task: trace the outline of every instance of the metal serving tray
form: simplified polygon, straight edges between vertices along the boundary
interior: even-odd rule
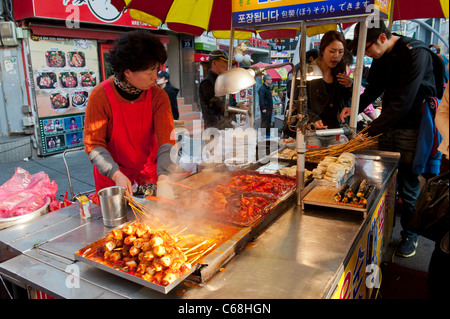
[[[335,208],[341,210],[348,210],[362,212],[364,219],[367,215],[367,212],[371,207],[374,201],[375,197],[378,192],[378,187],[376,186],[371,193],[368,198],[365,206],[355,204],[347,203],[336,203],[333,198],[336,192],[336,188],[332,186],[328,187],[320,184],[314,179],[313,182],[306,187],[302,193],[302,202],[305,204]]]
[[[22,215],[8,218],[0,218],[0,230],[14,225],[24,223],[36,218],[47,213],[48,213],[49,209],[50,200],[51,199],[47,198],[46,203],[40,208],[34,211],[27,214]]]
[[[188,279],[195,282],[204,283],[209,279],[236,255],[250,241],[256,237],[274,221],[279,215],[285,211],[288,206],[292,205],[295,193],[294,189],[280,197],[267,215],[247,227],[225,226],[226,227],[232,227],[237,229],[235,234],[229,239],[213,250],[198,263],[193,265],[190,271],[167,286],[158,285],[133,275],[120,270],[90,259],[78,253],[83,251],[90,246],[95,246],[96,242],[92,243],[73,254],[75,260],[84,262],[94,267],[159,292],[164,294],[168,293],[185,279]]]
[[[78,254],[74,253],[75,260],[81,261],[112,274],[123,278],[154,290],[166,294],[169,292],[190,275],[196,270],[199,264],[194,265],[189,272],[184,275],[176,280],[172,283],[166,286],[155,284],[151,282],[145,280],[139,277],[125,272],[119,269],[113,268],[109,266],[95,261]]]

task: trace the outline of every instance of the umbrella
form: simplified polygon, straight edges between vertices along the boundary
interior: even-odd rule
[[[177,32],[199,36],[205,31],[212,32],[215,38],[229,39],[231,34],[232,6],[232,0],[160,0],[156,1],[146,0],[111,0],[111,4],[119,11],[126,9],[130,10],[130,15],[133,19],[141,21],[151,25],[157,27],[164,23],[166,24],[168,29]],[[296,36],[300,28],[290,28],[288,29],[280,29],[259,31],[259,35],[264,39],[275,38],[291,38]],[[242,29],[235,29],[234,38],[239,39],[247,39],[251,38],[254,32]]]
[[[271,77],[273,82],[282,81],[280,80],[285,80],[287,77],[288,72],[291,70],[291,65],[287,65],[282,67],[273,69],[268,69],[263,72],[265,74],[269,74]],[[261,62],[259,62],[251,66],[253,67],[257,67],[262,68],[272,65],[272,64],[265,63]]]
[[[389,12],[392,12],[392,16],[388,17],[390,21],[407,20],[421,19],[434,18],[449,18],[449,4],[448,0],[430,0],[426,1],[420,0],[391,0],[389,3]],[[355,23],[344,23],[342,28],[346,29]]]
[[[449,18],[449,4],[448,0],[429,0],[425,1],[421,0],[392,0],[390,4],[394,6],[393,17],[393,21],[402,20],[418,19],[427,18]]]

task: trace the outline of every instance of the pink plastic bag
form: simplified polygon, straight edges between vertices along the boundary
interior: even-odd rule
[[[24,169],[17,167],[12,178],[0,186],[0,218],[8,218],[23,215],[34,211],[42,207],[48,202],[56,199],[56,195],[58,188],[57,184],[49,179],[48,175],[42,172],[32,175]]]

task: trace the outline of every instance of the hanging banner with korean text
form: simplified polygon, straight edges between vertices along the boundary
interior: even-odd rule
[[[339,18],[372,14],[379,14],[381,19],[386,19],[388,15],[389,0],[368,0],[364,1],[358,0],[328,0],[324,1],[310,0],[232,0],[233,27],[248,27],[260,25],[267,25],[289,23],[304,20],[313,20],[331,18]]]

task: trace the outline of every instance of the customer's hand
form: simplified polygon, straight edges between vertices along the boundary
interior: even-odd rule
[[[329,126],[325,126],[322,121],[323,120],[318,120],[320,121],[316,121],[314,124],[316,127],[316,129],[327,129],[328,127]]]
[[[342,122],[345,122],[345,118],[351,115],[351,108],[347,107],[344,107],[340,114],[340,118]]]
[[[245,103],[248,103],[244,101],[240,102],[238,102],[236,106],[240,108],[244,108],[245,109],[249,108],[249,105]]]
[[[348,88],[352,87],[353,81],[349,76],[344,73],[340,73],[336,75],[338,76],[337,77],[338,81],[341,85],[343,85]]]
[[[112,179],[115,182],[116,186],[120,186],[125,187],[128,192],[132,195],[133,194],[132,185],[131,181],[129,180],[127,176],[126,176],[119,170],[113,174]]]
[[[260,111],[263,113],[266,113],[267,111],[268,110],[264,109]]]

